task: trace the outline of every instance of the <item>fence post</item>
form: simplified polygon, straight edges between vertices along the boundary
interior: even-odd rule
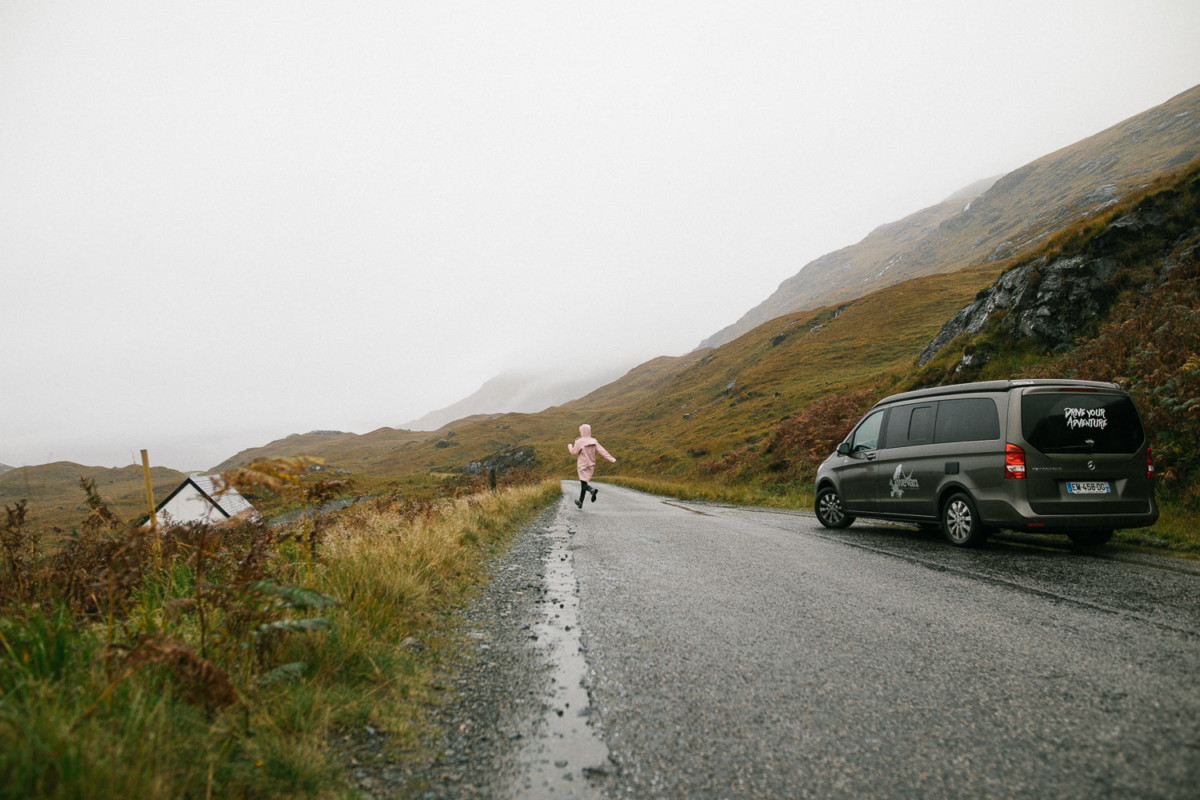
[[[157,522],[152,483],[149,464],[148,453],[147,449],[141,449],[142,466],[144,478],[145,491],[152,531],[157,530]]]

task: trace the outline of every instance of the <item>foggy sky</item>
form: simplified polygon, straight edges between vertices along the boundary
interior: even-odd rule
[[[1200,4],[1193,0],[961,2],[295,2],[63,2],[2,0],[0,21],[0,462],[14,467],[63,460],[103,466],[133,464],[147,447],[153,464],[202,470],[245,448],[316,428],[366,432],[404,422],[459,400],[506,368],[569,372],[684,353],[761,301],[804,264],[983,178],[1004,173],[1148,109],[1200,82]]]

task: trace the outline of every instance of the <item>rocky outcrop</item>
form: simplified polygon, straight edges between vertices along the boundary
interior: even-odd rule
[[[1144,289],[1174,268],[1174,258],[1189,254],[1200,237],[1200,226],[1194,216],[1196,180],[1190,179],[1179,187],[1148,197],[1135,211],[1113,218],[1074,255],[1037,258],[1007,271],[943,326],[939,334],[919,353],[918,364],[923,367],[958,336],[980,334],[993,319],[1001,336],[1016,339],[1035,339],[1048,349],[1073,345],[1089,325],[1105,317],[1118,296],[1126,289]],[[967,350],[955,371],[981,366],[987,356]]]
[[[1081,255],[1047,262],[1046,258],[1040,258],[1001,276],[992,287],[980,293],[976,300],[953,317],[921,352],[917,363],[923,367],[943,348],[961,334],[979,334],[992,316],[999,311],[1007,311],[1000,323],[1004,331],[1021,338],[1035,337],[1049,346],[1070,344],[1085,325],[1100,318],[1109,308],[1113,294],[1110,288],[1111,279],[1121,266],[1114,258],[1085,259]]]
[[[462,471],[469,475],[477,475],[489,472],[494,469],[500,474],[515,469],[532,469],[538,462],[534,448],[527,446],[505,450],[487,457],[478,461],[473,461],[464,466]]]

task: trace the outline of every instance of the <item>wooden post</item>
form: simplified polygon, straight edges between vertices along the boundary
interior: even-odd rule
[[[155,505],[149,464],[148,453],[147,449],[142,449],[141,454],[146,496],[149,512],[149,517],[152,531],[157,529],[157,522]]]

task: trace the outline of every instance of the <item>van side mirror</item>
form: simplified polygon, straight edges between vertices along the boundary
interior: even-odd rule
[[[850,454],[850,446],[848,442],[843,442],[838,445],[837,450],[837,454],[842,456],[846,456]]]

